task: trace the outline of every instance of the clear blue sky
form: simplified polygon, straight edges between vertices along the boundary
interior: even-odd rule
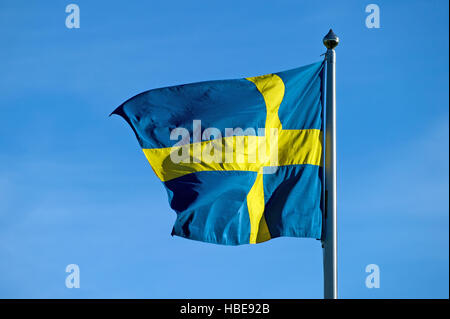
[[[213,245],[169,236],[176,214],[169,209],[166,192],[147,162],[131,130],[121,118],[107,116],[113,109],[128,98],[147,89],[204,80],[238,78],[280,71],[319,61],[324,50],[321,40],[331,26],[342,40],[337,49],[339,290],[341,298],[449,298],[449,193],[448,1],[113,1],[74,1],[81,9],[81,29],[67,29],[65,7],[70,1],[2,1],[0,5],[0,209],[0,298],[322,298],[322,254],[319,242],[311,239],[279,238],[263,244],[232,247]],[[81,272],[81,289],[65,288],[66,264],[79,264]],[[371,3],[379,4],[381,12],[381,29],[367,29],[365,6]],[[367,290],[365,266],[372,263],[379,265],[381,272],[381,288]]]

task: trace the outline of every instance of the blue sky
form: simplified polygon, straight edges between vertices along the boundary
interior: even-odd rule
[[[311,239],[279,238],[262,244],[231,247],[208,244],[169,236],[176,214],[169,209],[166,192],[148,164],[132,132],[121,118],[107,116],[114,108],[130,97],[147,89],[204,80],[238,78],[280,71],[319,61],[325,49],[320,42],[331,26],[341,39],[337,52],[338,209],[339,293],[341,298],[449,298],[449,198],[448,1],[146,1],[74,1],[81,10],[81,29],[67,29],[65,8],[69,1],[2,1],[0,5],[0,75],[0,298],[322,298],[322,254],[319,242]],[[373,263],[379,265],[381,273],[380,289],[365,288],[365,266]],[[367,29],[365,6],[371,3],[379,4],[381,16],[381,29]],[[80,266],[80,289],[65,288],[66,266],[73,263]]]

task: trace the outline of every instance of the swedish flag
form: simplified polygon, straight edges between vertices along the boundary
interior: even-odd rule
[[[322,202],[323,89],[324,63],[320,62],[299,68],[277,73],[243,79],[210,81],[149,90],[129,99],[112,113],[122,116],[132,128],[144,153],[158,178],[162,181],[167,191],[170,205],[177,215],[172,234],[190,239],[219,244],[232,245],[263,242],[281,236],[321,238],[323,213]]]

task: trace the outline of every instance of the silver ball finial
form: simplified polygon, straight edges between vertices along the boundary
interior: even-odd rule
[[[327,49],[333,49],[338,45],[339,41],[339,37],[336,36],[336,35],[331,28],[327,35],[323,38],[323,42]]]

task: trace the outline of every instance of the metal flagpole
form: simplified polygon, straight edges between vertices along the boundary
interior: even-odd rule
[[[322,244],[323,250],[324,282],[324,299],[337,299],[337,232],[336,189],[336,111],[335,78],[335,53],[334,48],[339,44],[339,39],[330,28],[329,33],[324,37],[323,42],[327,48],[326,57],[326,115],[325,166],[325,227],[324,240]]]

